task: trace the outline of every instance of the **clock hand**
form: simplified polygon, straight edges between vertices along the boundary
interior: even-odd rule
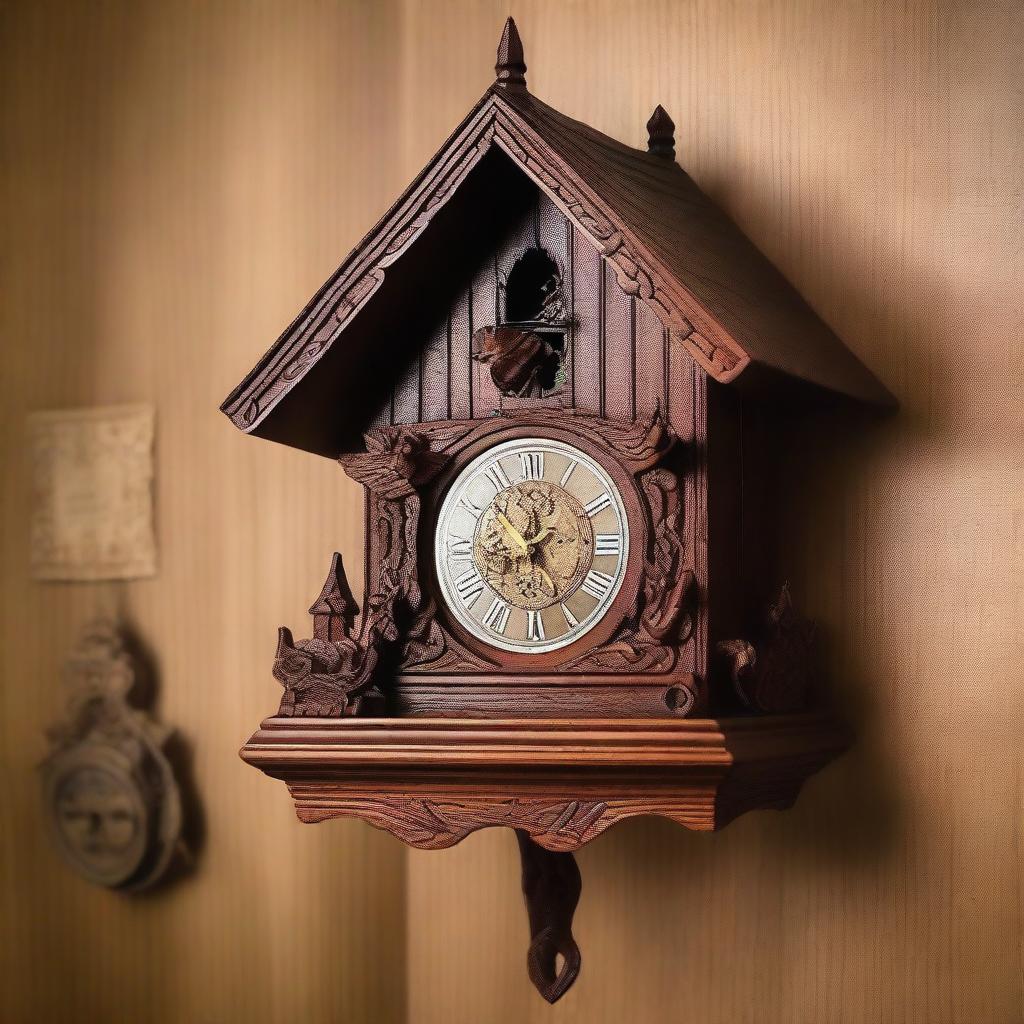
[[[546,583],[547,587],[551,590],[552,594],[555,592],[555,586],[551,578],[541,566],[535,564],[533,565]]]
[[[529,554],[528,544],[521,535],[512,525],[507,518],[502,512],[496,511],[496,517],[499,522],[524,555]]]
[[[547,526],[542,529],[532,538],[525,539],[525,543],[528,545],[534,545],[544,539],[553,532],[552,527]]]

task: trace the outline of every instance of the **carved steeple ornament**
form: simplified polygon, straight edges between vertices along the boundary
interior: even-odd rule
[[[63,719],[48,731],[52,749],[41,766],[45,804],[56,846],[66,863],[90,883],[126,892],[137,892],[155,886],[186,853],[181,841],[182,807],[175,776],[165,752],[173,731],[127,702],[136,680],[136,665],[123,644],[121,633],[111,621],[100,620],[89,625],[65,665],[66,707]]]
[[[660,103],[655,109],[646,125],[649,137],[648,142],[648,152],[671,160],[675,160],[675,141],[674,136],[675,124]]]
[[[509,17],[506,22],[499,43],[495,68],[497,85],[504,88],[516,87],[526,89],[526,67],[523,45],[513,18]]]
[[[770,487],[783,457],[776,407],[806,394],[893,405],[890,394],[674,160],[674,125],[660,106],[649,119],[649,149],[633,150],[549,107],[527,91],[522,43],[509,18],[498,50],[497,79],[433,159],[221,407],[240,430],[333,459],[364,488],[366,527],[361,610],[335,554],[306,640],[281,629],[272,672],[285,689],[278,709],[244,745],[242,758],[287,785],[304,822],[354,815],[423,850],[449,847],[479,828],[505,827],[518,833],[530,930],[528,975],[546,1000],[561,998],[581,968],[571,923],[582,886],[572,852],[624,819],[653,814],[708,832],[749,810],[790,806],[805,779],[845,749],[847,732],[816,705],[811,628],[796,616],[785,589],[763,624],[746,619],[780,585],[771,525],[779,512]]]

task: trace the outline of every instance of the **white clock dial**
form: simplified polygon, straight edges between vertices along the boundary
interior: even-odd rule
[[[518,653],[542,653],[565,647],[590,631],[605,615],[622,585],[629,549],[628,523],[621,494],[605,469],[585,452],[562,442],[539,437],[503,442],[473,460],[456,478],[442,502],[435,533],[435,563],[442,594],[453,617],[475,637],[497,648]]]

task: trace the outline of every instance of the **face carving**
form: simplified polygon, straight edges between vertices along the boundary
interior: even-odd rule
[[[628,551],[628,528],[621,496],[605,469],[580,450],[561,442],[535,438],[506,442],[474,460],[456,479],[442,503],[435,540],[435,558],[439,581],[448,606],[460,623],[477,637],[500,649],[524,653],[539,653],[561,648],[585,635],[603,617],[621,585]]]
[[[106,766],[79,765],[63,776],[56,791],[55,820],[65,851],[86,876],[102,884],[117,884],[136,869],[145,851],[145,812],[139,795],[130,778]]]

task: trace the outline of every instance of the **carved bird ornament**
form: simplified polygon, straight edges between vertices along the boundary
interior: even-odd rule
[[[472,359],[489,367],[492,379],[501,394],[510,397],[523,397],[533,388],[539,376],[546,371],[553,375],[558,363],[558,354],[544,337],[529,329],[510,326],[489,326],[478,329],[473,336]]]

